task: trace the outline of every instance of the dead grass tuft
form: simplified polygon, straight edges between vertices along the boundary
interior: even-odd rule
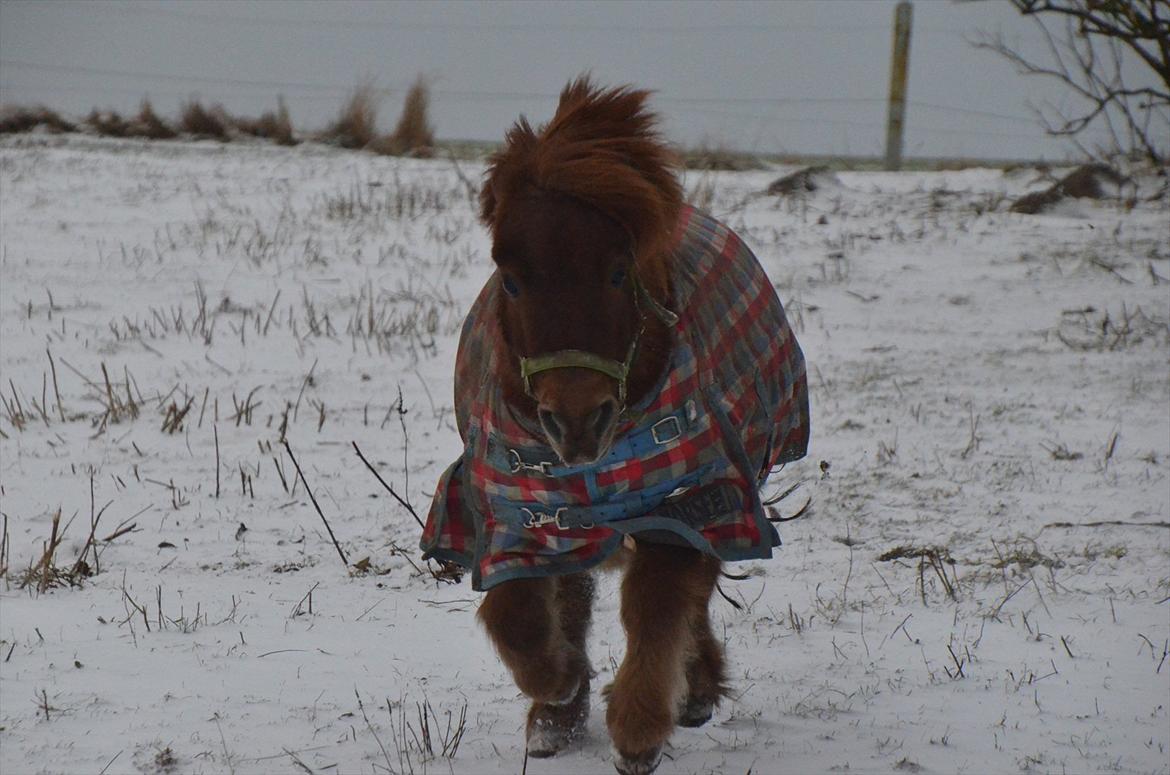
[[[1021,543],[1014,546],[1004,547],[1003,551],[996,547],[997,555],[995,560],[988,563],[997,570],[1004,570],[1013,565],[1018,566],[1020,571],[1026,571],[1038,566],[1053,569],[1063,568],[1066,564],[1061,559],[1043,554],[1034,542],[1028,546]]]
[[[1112,315],[1108,310],[1099,311],[1092,307],[1076,310],[1064,310],[1054,335],[1071,350],[1100,352],[1125,350],[1149,341],[1162,345],[1170,341],[1170,321],[1156,314],[1148,314],[1139,306],[1131,309],[1123,303]]]
[[[137,115],[129,118],[124,117],[116,111],[93,109],[82,123],[100,136],[122,138],[170,139],[177,137],[177,132],[157,115],[148,99],[143,99]],[[199,126],[201,131],[187,130],[197,135],[223,137],[219,135],[215,122],[222,122],[222,109],[213,109],[210,113],[196,104],[191,118],[192,126]],[[184,111],[184,119],[192,106],[188,106]]]
[[[404,101],[403,111],[393,132],[389,135],[379,137],[372,142],[369,147],[374,152],[387,155],[406,155],[424,158],[434,156],[434,131],[429,120],[429,86],[421,75],[409,89]]]
[[[374,141],[377,135],[376,126],[379,98],[372,79],[365,79],[356,86],[343,106],[337,118],[320,136],[320,140],[349,149],[359,149],[364,148]]]
[[[73,563],[62,566],[57,565],[57,552],[64,538],[64,534],[69,525],[64,528],[60,527],[61,511],[59,508],[53,515],[49,539],[43,544],[40,558],[30,563],[29,567],[21,574],[18,586],[22,589],[33,587],[40,594],[53,587],[79,586],[84,578],[93,575],[93,570],[84,560],[84,556]]]
[[[1115,170],[1103,164],[1087,164],[1077,168],[1047,189],[1027,194],[1019,198],[1010,208],[1011,213],[1036,214],[1046,212],[1065,198],[1077,198],[1100,199],[1107,197],[1103,184],[1119,187],[1127,180]]]
[[[101,110],[94,108],[83,122],[101,136],[122,138],[129,136],[130,123],[114,110]]]
[[[236,118],[232,121],[236,128],[244,134],[270,140],[279,145],[289,146],[296,145],[297,141],[294,136],[289,112],[283,96],[278,96],[278,106],[276,111],[265,111],[258,119]]]
[[[140,104],[139,111],[131,125],[132,136],[150,139],[172,139],[178,136],[176,130],[156,114],[149,99],[144,98]]]
[[[766,190],[766,194],[783,196],[801,193],[809,193],[817,191],[826,182],[834,177],[826,165],[814,165],[801,168],[778,178],[771,183]]]
[[[217,104],[205,109],[197,99],[193,99],[183,105],[180,115],[179,124],[180,131],[193,135],[199,138],[211,138],[226,142],[230,139],[228,130],[232,123],[222,105]]]
[[[168,773],[173,771],[177,768],[178,764],[177,760],[170,746],[157,750],[153,762],[154,766],[158,772]]]
[[[747,171],[764,169],[764,165],[757,156],[753,154],[735,151],[725,147],[704,142],[697,147],[686,151],[682,153],[682,158],[685,168],[698,170]]]
[[[72,132],[77,130],[76,125],[64,119],[60,115],[44,106],[25,107],[21,106],[7,106],[0,110],[0,134],[23,133],[42,127],[47,131],[54,133]]]
[[[946,597],[954,601],[958,600],[960,586],[956,566],[956,561],[946,547],[938,546],[901,545],[889,549],[878,557],[878,562],[899,562],[904,560],[917,561],[918,580],[917,584],[923,604],[927,605],[927,569],[932,570],[940,583]]]

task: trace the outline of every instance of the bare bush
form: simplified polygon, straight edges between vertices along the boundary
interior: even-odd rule
[[[25,107],[19,106],[8,106],[0,110],[0,134],[20,133],[32,131],[40,126],[52,133],[71,132],[76,131],[76,125],[64,119],[60,115],[44,106]]]
[[[403,111],[395,128],[391,134],[377,138],[369,147],[375,152],[390,155],[407,155],[419,157],[429,157],[433,155],[434,139],[434,131],[429,119],[429,87],[424,78],[420,76],[409,89],[404,101]]]
[[[379,98],[372,80],[367,79],[360,82],[351,93],[336,119],[321,135],[319,139],[350,149],[361,149],[369,145],[377,136],[376,126]]]
[[[183,105],[180,116],[179,125],[180,130],[198,137],[213,138],[225,142],[230,139],[228,131],[231,122],[222,106],[217,104],[205,109],[197,99],[193,99]]]
[[[1166,142],[1170,128],[1170,38],[1165,0],[1127,0],[1123,2],[1102,2],[1098,0],[1010,0],[1019,13],[1032,19],[1045,39],[1046,53],[1033,56],[1008,43],[1002,34],[987,34],[973,42],[976,47],[992,51],[1014,64],[1021,74],[1042,76],[1059,82],[1074,99],[1071,111],[1051,106],[1034,109],[1049,135],[1068,137],[1089,157],[1106,158],[1120,154],[1141,156],[1159,166],[1170,152]],[[1132,71],[1128,63],[1145,64],[1156,76],[1149,86],[1135,86],[1122,75]],[[1108,143],[1089,149],[1077,139],[1090,124],[1104,128]]]

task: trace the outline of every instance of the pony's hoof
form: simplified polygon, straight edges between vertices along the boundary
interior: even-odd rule
[[[527,737],[527,756],[538,759],[553,757],[568,746],[572,740],[571,732],[557,725],[551,724],[547,719],[538,719],[530,722]]]
[[[581,680],[574,694],[568,701],[560,703],[533,703],[529,713],[526,732],[526,745],[528,757],[536,758],[550,758],[563,750],[584,733],[589,712],[589,682],[587,677]]]
[[[663,747],[660,745],[636,755],[627,755],[615,750],[614,755],[614,763],[616,771],[621,775],[648,775],[654,772],[662,758]]]
[[[689,696],[679,713],[677,724],[682,727],[693,728],[700,727],[707,723],[712,717],[715,705],[713,702]]]

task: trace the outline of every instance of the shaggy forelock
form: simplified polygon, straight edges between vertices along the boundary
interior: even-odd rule
[[[676,175],[677,160],[657,131],[657,116],[646,108],[649,92],[625,86],[601,89],[582,76],[569,84],[561,94],[557,110],[551,121],[535,131],[523,117],[507,131],[504,148],[492,156],[480,197],[482,221],[494,232],[508,216],[508,202],[520,196],[550,192],[572,197],[603,212],[623,226],[630,235],[640,256],[655,255],[670,241],[682,202],[682,191]]]

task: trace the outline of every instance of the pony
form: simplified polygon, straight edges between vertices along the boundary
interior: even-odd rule
[[[708,605],[725,561],[769,557],[778,537],[761,504],[758,490],[774,466],[804,456],[808,439],[808,405],[804,361],[772,285],[745,244],[726,225],[684,204],[676,157],[657,131],[657,116],[646,108],[649,92],[628,86],[600,88],[585,75],[565,86],[553,119],[536,130],[521,116],[490,160],[480,195],[480,217],[490,234],[495,268],[464,322],[455,371],[456,417],[465,451],[439,480],[421,544],[425,556],[470,567],[474,589],[486,591],[477,616],[520,690],[531,700],[526,727],[527,754],[542,758],[560,753],[583,733],[589,713],[592,671],[586,650],[595,587],[591,571],[602,565],[623,567],[620,618],[628,640],[624,660],[603,693],[616,770],[624,775],[652,773],[674,728],[704,725],[728,690],[725,654],[711,627]]]

